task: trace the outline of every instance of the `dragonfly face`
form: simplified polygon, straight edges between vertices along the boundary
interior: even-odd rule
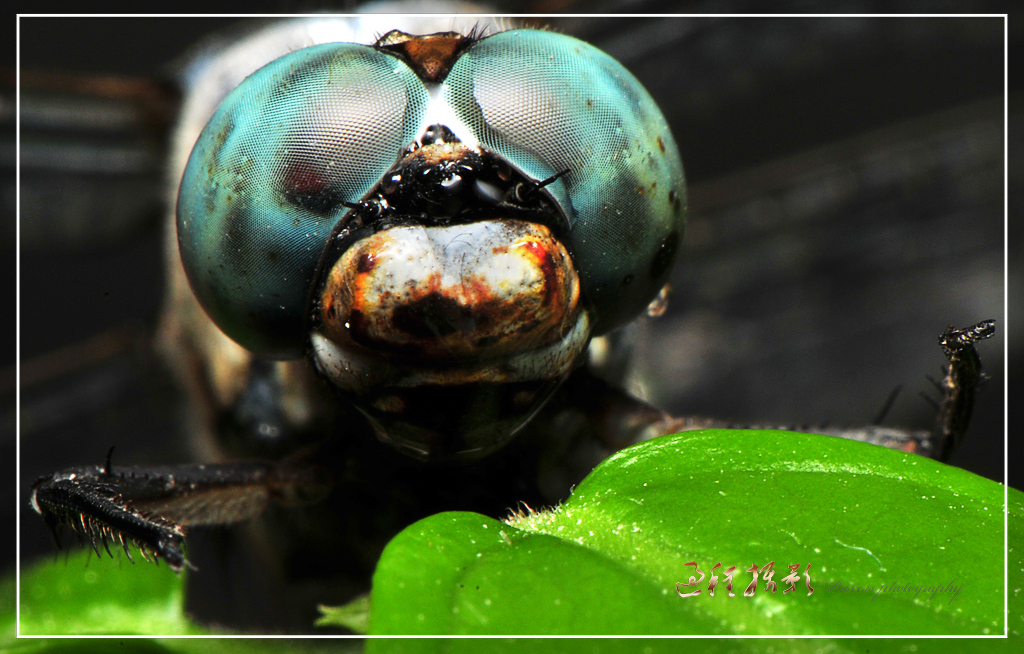
[[[623,326],[644,311],[668,280],[686,220],[682,165],[672,135],[654,101],[625,68],[599,50],[571,37],[542,31],[514,30],[483,37],[449,32],[420,37],[393,30],[374,45],[328,43],[293,52],[256,71],[225,98],[201,134],[185,168],[177,200],[177,238],[186,275],[202,307],[225,334],[258,356],[295,359],[310,351],[317,370],[368,417],[381,439],[423,460],[479,457],[500,448],[533,416],[581,360],[591,337]]]
[[[660,407],[755,419],[864,422],[896,382],[915,380],[936,361],[930,341],[908,354],[908,333],[933,335],[937,325],[998,314],[969,289],[988,289],[977,280],[1002,278],[981,260],[999,261],[1001,200],[961,180],[999,177],[999,150],[983,147],[990,122],[1000,142],[1001,112],[991,121],[982,107],[939,124],[952,140],[897,129],[860,139],[860,132],[883,125],[856,121],[861,103],[839,101],[804,68],[808,51],[829,75],[855,50],[887,73],[921,79],[918,58],[911,67],[872,38],[868,23],[822,21],[806,33],[807,21],[718,21],[714,28],[695,20],[622,21],[612,31],[597,24],[577,32],[619,58],[653,90],[693,163],[697,183],[684,267],[672,279],[679,300],[654,328],[653,347],[641,351],[641,362],[663,386],[650,386]],[[387,536],[419,517],[439,510],[466,509],[498,515],[517,501],[548,503],[563,496],[574,478],[567,475],[555,491],[530,494],[538,462],[516,462],[536,418],[500,454],[428,475],[420,463],[379,444],[312,373],[308,361],[254,356],[216,326],[194,297],[172,233],[168,300],[162,321],[161,346],[188,388],[196,421],[191,459],[205,462],[256,454],[278,456],[296,448],[282,439],[286,433],[313,442],[330,436],[337,491],[330,501],[295,519],[275,515],[266,521],[284,529],[246,527],[246,541],[277,552],[284,573],[262,561],[244,577],[324,579],[322,589],[343,587],[357,566],[365,581]],[[229,64],[241,45],[227,47],[224,58],[202,61],[191,70],[195,93],[189,96],[169,169],[175,196],[190,153],[222,99],[250,73],[271,60],[320,42],[307,28],[302,36],[276,48],[263,47],[244,73]],[[373,269],[359,274],[361,255],[396,246],[384,237],[406,233],[399,245],[435,257],[446,271],[457,260],[444,257],[463,241],[444,235],[473,223],[432,224],[433,238],[412,233],[429,227],[410,220],[343,243],[331,255],[350,259],[328,296],[347,306],[385,306],[379,294],[345,294],[350,289],[379,288]],[[23,440],[23,450],[46,449],[52,456],[26,479],[72,463],[97,462],[116,441],[115,463],[161,462],[160,457],[125,454],[139,427],[134,423],[121,430],[107,429],[77,449]],[[297,348],[301,357],[313,350],[313,332],[344,341],[346,327],[331,327],[322,314],[331,308],[321,299],[308,301]],[[363,333],[399,352],[410,347],[467,352],[469,345],[413,338],[424,331],[375,330],[373,322]],[[568,215],[558,189],[572,180],[565,174],[536,192],[556,210],[528,223],[543,227],[574,257],[559,228]],[[383,174],[366,193],[344,200],[339,212],[372,223],[389,186]],[[941,90],[914,95],[936,112],[949,106],[935,100],[952,88],[972,88],[949,75],[971,66],[942,67],[945,45],[930,60],[943,70]],[[498,153],[519,182],[542,182],[563,171],[550,164],[534,175],[509,153]],[[377,23],[368,32],[434,33],[454,29],[447,19],[432,27]],[[426,128],[408,143],[456,153],[470,139],[428,138]],[[301,175],[291,175],[293,196],[313,210],[325,205]],[[189,588],[214,585],[222,561],[200,561]],[[23,277],[64,289],[76,280],[64,274],[57,282],[41,273],[66,270],[48,264]],[[400,405],[392,395],[364,395],[364,410],[382,412]],[[907,119],[897,92],[880,114],[893,124]],[[317,260],[309,289],[329,288],[332,269]],[[966,32],[950,27],[943,41],[959,64],[966,60],[956,41]],[[528,236],[541,252],[554,252],[545,235],[524,228],[509,233]],[[113,284],[108,280],[64,295],[69,303]],[[920,415],[902,415],[892,422],[926,424],[932,413],[922,402]],[[600,315],[591,301],[579,301],[597,334]],[[236,624],[261,613],[251,610],[213,620]],[[50,306],[26,306],[22,316],[51,316]],[[880,345],[880,331],[892,336],[882,355],[863,356]],[[814,107],[816,120],[796,120],[797,107]],[[759,57],[753,47],[771,41],[778,49]],[[433,326],[450,322],[453,312],[437,311]],[[998,380],[1000,355],[984,356]],[[970,238],[963,238],[961,216],[972,216]],[[844,145],[799,155],[812,144]],[[877,92],[870,66],[857,68]],[[374,40],[347,36],[335,40],[371,45]],[[46,332],[41,328],[22,331],[24,340]],[[506,491],[481,498],[486,485]],[[386,173],[405,157],[400,147]],[[956,270],[955,281],[932,274]],[[425,193],[402,196],[412,205]],[[46,294],[24,293],[23,303]],[[135,298],[114,288],[113,298]],[[999,434],[998,424],[977,433]],[[870,108],[871,93],[857,95]],[[40,527],[34,513],[24,523]],[[580,286],[585,272],[573,266]],[[784,83],[799,78],[799,91]],[[833,24],[849,28],[837,37]],[[842,87],[858,88],[844,76]],[[989,389],[981,399],[1000,397]],[[867,366],[885,364],[870,375]]]
[[[555,390],[580,364],[591,339],[642,312],[666,281],[681,235],[685,196],[678,152],[661,114],[633,77],[609,57],[573,38],[527,31],[464,39],[473,27],[488,27],[476,19],[425,25],[384,17],[355,34],[352,21],[331,21],[326,45],[323,19],[293,21],[233,44],[190,74],[194,93],[186,96],[169,166],[177,211],[168,222],[169,292],[159,332],[160,349],[190,397],[192,455],[197,461],[288,457],[309,446],[335,482],[327,500],[295,511],[271,506],[241,549],[254,552],[262,579],[289,579],[288,588],[320,589],[318,595],[289,601],[280,618],[292,629],[311,620],[309,608],[344,588],[363,589],[383,545],[398,531],[423,516],[454,509],[499,516],[521,501],[533,506],[555,503],[607,453],[582,437],[577,413],[565,413]],[[285,589],[248,593],[244,603],[210,602],[212,591],[229,584],[208,571],[190,582],[190,606],[220,623],[246,624],[262,602],[278,603]],[[411,35],[460,30],[438,38],[454,52],[441,67],[448,75],[431,82],[428,66],[395,34],[384,48],[371,46],[394,26]],[[189,560],[207,571],[247,557],[226,546],[203,544],[206,533],[191,531]],[[584,66],[584,74],[606,82],[599,95],[580,95],[578,76],[562,71],[557,79],[538,78],[550,57]],[[513,47],[501,39],[523,41],[515,76],[498,63]],[[619,210],[600,201],[612,192],[628,200]],[[629,238],[607,228],[612,211]],[[304,93],[275,92],[284,81]],[[237,61],[259,62],[239,71]]]
[[[886,329],[932,334],[936,326],[1000,313],[975,307],[956,285],[1000,278],[999,194],[944,179],[999,179],[999,151],[986,145],[1000,134],[985,106],[973,103],[963,119],[940,113],[957,105],[999,95],[999,76],[989,91],[989,73],[1000,66],[998,39],[960,29],[958,21],[755,20],[619,19],[609,30],[607,20],[556,20],[555,30],[580,36],[622,60],[655,94],[688,158],[687,173],[694,191],[683,260],[672,279],[675,300],[664,318],[642,327],[649,333],[634,357],[632,389],[643,388],[654,403],[676,413],[697,411],[757,420],[857,423],[875,412],[893,383],[914,383],[932,364],[930,346],[903,353],[900,337],[888,338],[884,357],[856,355],[880,342]],[[151,322],[155,311],[144,299],[160,297],[158,280],[140,292],[138,281],[162,276],[150,241],[132,247],[131,275],[123,276],[107,245],[71,262],[79,274],[58,276],[61,267],[30,249],[31,228],[50,226],[54,234],[38,246],[47,252],[72,233],[76,247],[98,232],[108,244],[113,210],[142,204],[114,189],[90,199],[77,176],[68,181],[62,169],[59,184],[22,196],[23,354],[27,359],[132,319]],[[73,41],[84,29],[73,21],[24,21],[23,66],[152,75],[210,28],[211,21],[133,21],[131,29],[109,20],[89,24],[114,54]],[[185,71],[195,90],[186,109],[196,124],[184,125],[165,186],[176,190],[189,152],[220,100],[251,71],[286,53],[319,42],[307,33],[278,48],[262,47],[248,71],[210,82],[196,72],[209,68],[209,56]],[[963,77],[935,74],[923,79],[902,51],[893,51],[885,33],[921,28],[935,37],[912,50],[927,53],[935,71],[946,69],[942,62],[957,62]],[[58,198],[42,209],[84,206],[71,226],[30,211],[32,198]],[[901,400],[894,408],[893,423],[918,425],[930,419],[927,404]],[[179,286],[177,254],[169,255],[172,293],[183,323],[190,320],[190,289]],[[76,316],[75,331],[50,319],[49,288],[64,288],[62,307]],[[228,365],[245,357],[233,351],[215,376],[215,387],[226,395],[245,367]],[[868,62],[856,76],[836,86],[838,65],[854,50]],[[364,44],[393,28],[418,31],[391,16],[362,28]],[[966,156],[943,160],[939,144],[946,138]],[[110,438],[102,437],[97,446],[71,450],[73,459],[107,448]],[[958,216],[969,216],[974,241],[959,237]],[[453,29],[446,17],[420,33]],[[814,52],[818,68],[801,67],[807,52]],[[918,258],[901,257],[899,244],[906,244]],[[840,392],[852,379],[863,393]],[[857,93],[858,103],[846,102],[841,89]],[[903,127],[934,114],[915,131]],[[37,190],[23,168],[23,187]],[[70,188],[79,202],[63,200]],[[873,130],[899,124],[884,135]],[[146,186],[132,177],[130,189]],[[997,422],[982,433],[1001,431]]]

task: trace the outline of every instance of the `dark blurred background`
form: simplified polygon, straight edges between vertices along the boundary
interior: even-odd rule
[[[1005,316],[1005,121],[1018,142],[1020,79],[1010,78],[1010,116],[1004,115],[1004,20],[1000,18],[688,18],[566,18],[535,21],[587,40],[623,62],[651,92],[667,116],[682,153],[690,190],[690,220],[668,314],[638,328],[631,388],[672,412],[763,422],[861,425],[872,421],[894,387],[904,388],[884,423],[917,428],[931,427],[935,412],[918,392],[935,393],[925,376],[939,377],[942,357],[935,339],[945,327],[996,318],[998,335],[978,348],[991,379],[979,395],[969,437],[950,462],[990,478],[1003,480],[1007,323],[1021,313]],[[183,461],[176,392],[149,345],[162,294],[163,149],[175,106],[173,63],[195,42],[238,23],[228,19],[101,19],[21,19],[21,71],[40,71],[22,97],[21,276],[21,518],[23,558],[52,554],[49,536],[24,495],[36,476],[70,465],[100,463],[108,447],[116,444],[115,461],[138,464]],[[639,1],[496,3],[517,11],[658,12],[745,11],[744,4]],[[0,447],[14,459],[14,374],[6,373]],[[900,9],[889,3],[847,2],[833,9],[857,13]],[[13,216],[15,187],[6,179],[1,194],[5,216]],[[6,520],[13,523],[14,489],[8,484],[2,497]],[[9,86],[0,103],[3,120],[14,124]],[[1024,487],[1018,459],[1010,467],[1010,485]],[[1010,370],[1019,369],[1024,349],[1009,351]],[[13,145],[7,141],[2,166],[13,171]],[[998,12],[1002,5],[975,2],[969,10]],[[3,231],[5,253],[14,250],[13,230]],[[1010,283],[1019,298],[1019,271],[1011,269]],[[13,562],[13,544],[4,542],[4,563]],[[1021,173],[1010,170],[1009,187],[1019,187]],[[1009,42],[1018,44],[1022,34],[1011,26]],[[277,4],[248,7],[253,11],[281,9]],[[1011,241],[1011,255],[1020,255],[1020,238]]]

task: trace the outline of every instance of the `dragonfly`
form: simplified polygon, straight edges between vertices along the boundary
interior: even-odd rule
[[[790,127],[790,142],[742,121],[743,85],[736,72],[765,66],[779,84],[790,78],[784,63],[809,43],[839,59],[843,49],[831,39],[848,30],[846,45],[881,42],[877,26],[821,21],[812,26],[787,27],[785,21],[728,21],[679,18],[671,21],[568,19],[555,25],[610,52],[637,75],[663,108],[686,161],[691,201],[689,230],[672,280],[673,296],[663,317],[645,322],[618,344],[634,349],[632,369],[618,371],[630,390],[674,414],[726,415],[745,422],[865,423],[876,415],[902,374],[915,381],[939,362],[933,339],[948,322],[976,320],[978,311],[1000,318],[1000,207],[997,196],[948,184],[966,170],[979,179],[1000,166],[1002,149],[992,150],[992,130],[999,128],[990,88],[971,98],[948,98],[949,88],[935,90],[935,105],[920,114],[902,106],[895,114],[910,123],[896,130],[856,115],[842,124],[817,127],[813,136]],[[68,275],[59,255],[41,255],[31,283],[61,288],[63,297],[91,298],[110,292],[123,307],[131,290]],[[107,451],[93,439],[54,451],[53,441],[30,442],[23,430],[23,457],[35,448],[49,450],[50,458],[32,466],[41,474],[64,466],[74,448],[91,446],[90,460]],[[375,546],[334,558],[322,553],[315,574],[337,583],[324,568],[372,567]],[[898,401],[887,420],[928,425],[933,410],[926,405],[915,416]],[[745,55],[713,64],[712,54],[732,42],[752,43]],[[945,167],[924,162],[956,142],[975,158],[946,157]],[[785,125],[803,106],[794,99],[766,117]],[[31,347],[52,349],[52,331],[41,320],[37,331],[23,323],[23,333],[51,343]],[[976,242],[957,237],[957,217],[972,216]],[[772,66],[751,53],[779,42],[782,53]],[[118,433],[115,460],[138,461]],[[115,277],[135,278],[106,246]],[[160,283],[134,295],[154,308]],[[159,258],[159,237],[149,235],[149,259]],[[929,321],[934,323],[915,341],[906,332]],[[145,417],[130,431],[156,434]],[[728,97],[714,110],[701,104],[710,96]],[[411,495],[408,487],[387,489],[384,497]],[[46,413],[32,406],[26,413],[38,423]],[[389,503],[373,496],[362,499],[369,507]],[[855,82],[878,82],[878,69]],[[923,276],[920,268],[945,270],[943,274]],[[999,341],[989,341],[985,351],[998,352]],[[23,306],[23,317],[45,314]],[[859,368],[879,367],[861,380]],[[774,95],[768,83],[754,94]],[[687,52],[705,57],[688,64]],[[299,528],[283,517],[285,531]],[[730,165],[722,149],[737,155]],[[173,426],[156,439],[170,439]],[[499,512],[507,498],[495,498]],[[981,397],[1001,395],[989,388]],[[150,29],[168,32],[155,21]]]

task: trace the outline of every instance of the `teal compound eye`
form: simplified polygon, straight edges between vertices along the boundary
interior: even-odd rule
[[[581,279],[584,298],[594,311],[598,335],[622,326],[641,314],[666,282],[681,242],[685,222],[686,190],[680,155],[665,118],[647,91],[621,64],[597,48],[569,36],[536,30],[513,30],[483,40],[457,61],[446,81],[446,98],[485,148],[493,150],[535,179],[542,179],[556,171],[569,171],[550,188],[572,224],[567,240]]]
[[[426,88],[408,67],[396,65],[396,59],[367,46],[352,44],[323,44],[294,52],[258,70],[227,96],[203,131],[190,156],[180,186],[177,210],[177,232],[181,257],[193,291],[211,318],[227,335],[253,352],[279,358],[301,358],[305,352],[307,306],[319,261],[333,228],[348,210],[344,204],[359,200],[381,181],[402,148],[413,140],[428,100]]]
[[[596,48],[571,37],[535,30],[511,30],[483,38],[446,33],[418,37],[392,31],[372,46],[325,44],[291,53],[254,73],[225,99],[198,140],[183,175],[178,204],[178,238],[184,268],[201,306],[227,335],[257,354],[286,359],[310,354],[317,370],[367,415],[380,437],[416,457],[482,456],[512,438],[580,362],[591,337],[623,326],[645,310],[667,281],[685,224],[685,185],[678,151],[664,118],[651,97],[623,66]]]

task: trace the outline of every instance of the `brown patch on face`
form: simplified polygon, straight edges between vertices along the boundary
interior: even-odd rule
[[[372,255],[367,253],[359,257],[357,264],[357,272],[365,274],[371,272],[375,266],[375,260]]]
[[[320,299],[319,312],[324,334],[337,344],[353,343],[383,352],[445,360],[490,356],[534,349],[559,340],[575,324],[579,309],[579,281],[565,247],[545,227],[518,221],[498,221],[485,228],[478,224],[440,228],[398,227],[380,232],[353,244],[332,268]]]
[[[402,58],[424,82],[440,83],[448,74],[460,54],[476,40],[472,37],[463,35],[456,32],[446,32],[420,36],[409,35],[398,30],[393,30],[380,39],[375,46],[379,49],[393,53]]]
[[[460,161],[470,155],[473,151],[461,143],[438,143],[434,144],[427,144],[417,149],[405,158],[407,159],[420,159],[422,164],[433,165],[448,161],[456,162]]]

